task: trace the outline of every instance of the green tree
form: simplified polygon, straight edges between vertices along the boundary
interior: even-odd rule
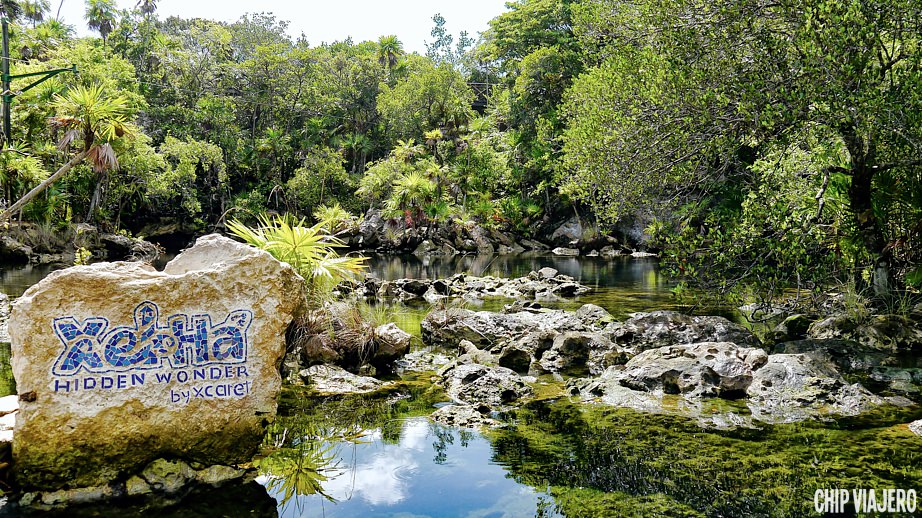
[[[58,145],[63,152],[75,146],[77,153],[67,163],[12,205],[0,215],[0,222],[6,221],[26,204],[60,178],[85,158],[100,177],[88,217],[92,218],[101,195],[101,186],[105,184],[104,177],[108,171],[118,168],[118,161],[113,144],[127,134],[127,128],[130,111],[127,101],[122,97],[109,95],[98,85],[88,87],[76,86],[63,95],[56,96],[54,106],[57,115],[51,119],[52,126],[65,132]]]
[[[583,16],[592,23],[583,33],[593,41],[606,43],[601,64],[579,79],[570,92],[567,106],[571,121],[565,140],[569,192],[593,204],[601,214],[613,220],[643,201],[675,196],[680,184],[699,188],[727,182],[761,182],[750,166],[771,149],[786,148],[807,131],[827,136],[844,151],[840,154],[819,153],[815,199],[824,201],[832,174],[846,177],[850,236],[857,240],[863,253],[852,259],[870,267],[870,278],[878,295],[888,293],[895,248],[910,241],[911,228],[897,226],[886,216],[888,201],[896,191],[919,187],[917,146],[922,136],[922,87],[922,54],[919,50],[922,7],[918,2],[850,2],[826,1],[767,3],[755,0],[738,0],[705,6],[688,2],[649,1],[633,6],[609,0],[594,3]],[[821,216],[823,204],[818,202],[816,215],[799,226],[815,223]],[[784,235],[792,228],[773,229]]]
[[[116,22],[117,8],[114,0],[86,0],[86,18],[88,27],[99,32],[105,46],[108,37],[115,27]]]
[[[410,55],[407,60],[407,77],[398,81],[394,88],[384,84],[377,100],[377,107],[385,123],[397,139],[419,139],[426,130],[439,129],[455,133],[473,117],[471,105],[473,101],[473,93],[467,85],[460,73],[448,64],[436,65],[424,58]]]
[[[45,15],[50,9],[50,0],[26,0],[21,3],[22,11],[22,15],[32,23],[33,28],[35,28],[36,24],[44,21]]]

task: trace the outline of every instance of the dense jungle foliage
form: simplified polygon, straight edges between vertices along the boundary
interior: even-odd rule
[[[139,234],[146,226],[178,221],[206,232],[232,219],[253,223],[264,212],[286,213],[313,221],[356,221],[371,207],[413,225],[469,220],[528,236],[574,214],[590,222],[588,233],[620,234],[627,225],[646,229],[642,245],[659,251],[678,276],[713,290],[776,293],[793,288],[808,294],[845,280],[880,297],[922,285],[922,4],[919,0],[726,0],[706,5],[685,0],[513,0],[476,41],[465,33],[453,37],[437,14],[426,55],[405,53],[398,35],[384,35],[377,41],[310,45],[310,35],[291,39],[287,23],[269,14],[249,14],[234,23],[158,17],[156,1],[143,0],[132,10],[118,10],[113,0],[87,0],[87,23],[100,37],[76,38],[72,28],[56,20],[47,0],[0,3],[11,24],[13,75],[78,65],[79,75],[62,74],[15,97],[12,138],[0,154],[0,197],[7,208],[41,183],[16,217],[51,229],[80,222]]]

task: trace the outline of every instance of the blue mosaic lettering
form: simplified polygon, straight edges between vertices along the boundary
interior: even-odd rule
[[[58,318],[53,321],[54,332],[64,345],[64,350],[56,361],[52,371],[56,376],[72,376],[84,371],[90,373],[109,373],[143,369],[154,369],[166,365],[175,369],[192,366],[198,367],[219,364],[236,364],[245,362],[247,357],[247,333],[252,320],[252,312],[247,310],[234,310],[220,323],[213,326],[211,316],[204,314],[189,315],[182,314],[170,315],[162,325],[159,308],[154,302],[144,301],[134,309],[134,325],[120,326],[107,330],[109,323],[105,318],[97,317],[87,319],[81,323],[71,316]],[[109,388],[104,379],[102,388]]]

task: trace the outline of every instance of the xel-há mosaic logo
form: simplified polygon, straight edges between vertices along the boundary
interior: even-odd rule
[[[51,373],[56,376],[74,376],[81,373],[90,374],[124,373],[135,370],[156,369],[167,366],[175,369],[245,363],[248,349],[247,332],[253,318],[250,310],[232,310],[220,323],[214,323],[209,314],[173,314],[161,322],[159,306],[147,300],[134,308],[134,324],[112,327],[106,318],[92,317],[80,322],[72,316],[57,318],[53,321],[54,332],[64,345],[64,350],[55,362]]]

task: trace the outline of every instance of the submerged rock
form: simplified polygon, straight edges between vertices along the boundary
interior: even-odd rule
[[[755,418],[767,422],[791,422],[824,415],[855,415],[884,403],[883,399],[871,393],[859,384],[849,384],[829,365],[805,354],[774,354],[769,357],[767,364],[753,373],[752,382],[747,390],[749,397],[749,406]]]
[[[742,346],[760,347],[761,343],[749,330],[722,317],[714,316],[692,316],[672,311],[656,311],[648,313],[637,313],[624,323],[615,323],[608,327],[605,332],[615,343],[638,351],[679,344],[688,344],[704,342],[730,342]]]
[[[266,422],[274,415],[281,382],[278,367],[285,352],[285,330],[303,305],[303,281],[288,264],[279,262],[265,252],[214,234],[199,239],[195,246],[171,261],[162,273],[139,263],[102,263],[56,271],[31,288],[14,303],[10,324],[13,352],[12,367],[21,399],[12,449],[16,481],[26,489],[55,490],[67,487],[98,487],[125,479],[158,458],[169,458],[208,465],[248,463],[262,442]]]
[[[373,392],[386,386],[386,383],[371,377],[355,375],[339,367],[331,365],[316,365],[303,370],[299,374],[303,381],[311,387],[319,392],[327,394],[344,394]]]
[[[494,367],[475,364],[464,364],[450,369],[443,374],[443,382],[447,393],[453,400],[472,405],[484,404],[493,407],[507,405],[532,395],[533,391],[523,378],[510,369],[502,367]]]
[[[244,469],[221,465],[196,468],[185,462],[176,460],[156,459],[149,464],[138,474],[123,481],[101,486],[62,489],[54,491],[24,493],[19,500],[19,505],[34,509],[48,511],[67,508],[72,505],[96,504],[118,499],[143,497],[153,502],[165,505],[185,495],[193,487],[220,487],[229,483],[255,477],[255,473]],[[161,500],[150,500],[153,496]]]
[[[489,417],[490,411],[489,407],[483,406],[475,407],[471,405],[459,404],[444,405],[428,417],[435,422],[449,426],[453,426],[463,428],[471,428],[475,429],[483,427],[495,428],[503,426],[501,422]]]

